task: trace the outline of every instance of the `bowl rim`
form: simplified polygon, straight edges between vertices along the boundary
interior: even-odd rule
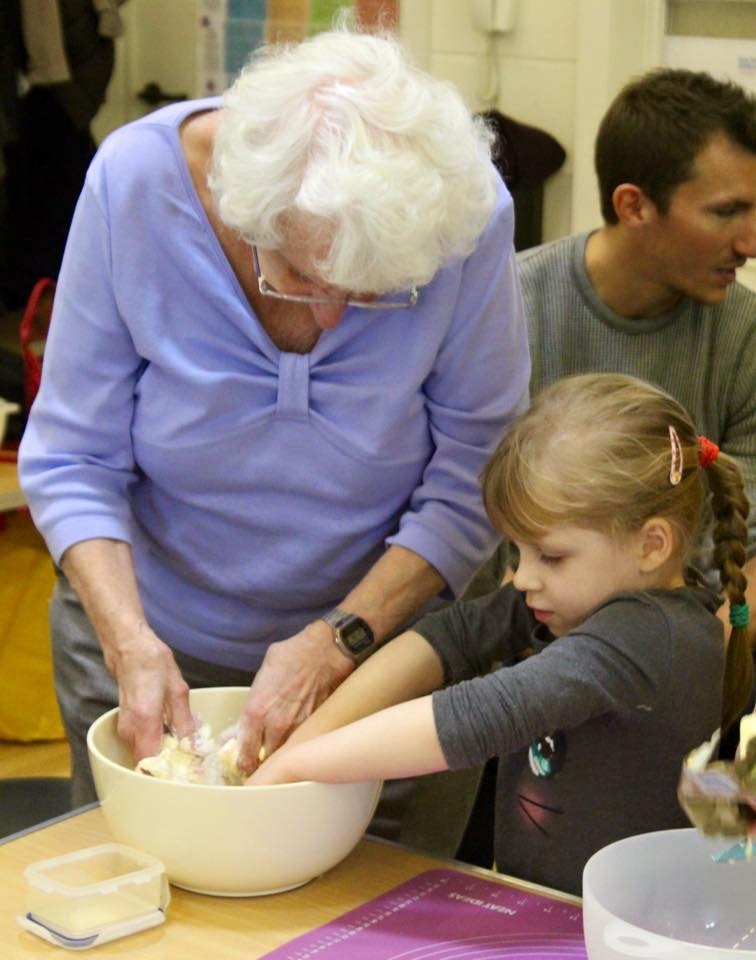
[[[716,845],[717,841],[721,840],[724,846],[727,842],[727,838],[706,837],[696,828],[692,826],[661,828],[656,830],[646,831],[642,833],[630,834],[613,841],[596,850],[586,862],[584,867],[583,874],[587,871],[590,864],[614,848],[647,838],[660,836],[660,834],[697,836],[703,841]]]
[[[94,720],[88,728],[86,740],[88,752],[98,758],[104,765],[125,775],[137,778],[141,781],[159,784],[168,784],[173,788],[183,788],[200,789],[206,791],[227,791],[231,785],[219,784],[191,783],[148,776],[112,760],[96,747],[94,740],[97,730],[117,716],[120,708],[116,706],[106,711]],[[234,785],[268,791],[278,791],[284,788],[307,789],[322,787],[346,787],[361,784],[374,784],[379,791],[384,781],[377,779],[332,783],[311,780],[293,781],[288,783],[259,785],[255,784]],[[226,691],[248,690],[249,687],[222,687],[192,688],[190,694],[195,690],[209,690]]]

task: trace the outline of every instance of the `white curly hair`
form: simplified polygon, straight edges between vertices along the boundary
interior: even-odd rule
[[[257,51],[224,96],[209,182],[222,221],[249,242],[274,251],[293,239],[287,229],[296,224],[307,238],[327,237],[326,253],[312,264],[324,282],[356,292],[381,293],[427,283],[444,263],[471,253],[497,202],[497,175],[490,159],[491,135],[483,121],[473,117],[456,88],[415,68],[394,38],[357,32],[343,25],[296,45],[264,47]]]

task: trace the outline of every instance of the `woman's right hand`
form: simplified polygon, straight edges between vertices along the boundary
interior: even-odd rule
[[[129,543],[100,538],[77,542],[66,551],[61,561],[64,573],[81,601],[100,642],[106,666],[117,682],[119,691],[118,735],[131,747],[135,761],[159,752],[161,736],[166,726],[180,736],[191,735],[196,728],[189,706],[188,686],[183,679],[170,649],[154,632],[147,623],[138,590]]]
[[[142,622],[127,644],[120,645],[118,654],[112,647],[109,651],[103,643],[106,664],[118,683],[119,695],[118,735],[130,747],[135,761],[159,753],[162,733],[168,729],[178,737],[190,736],[195,732],[196,724],[189,707],[189,688],[178,668],[170,648],[158,638],[146,623]]]

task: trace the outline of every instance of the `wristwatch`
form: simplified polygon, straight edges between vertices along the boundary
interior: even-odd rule
[[[358,664],[364,661],[376,649],[376,643],[372,630],[366,621],[358,616],[347,612],[337,606],[321,618],[332,627],[335,642],[341,652]]]

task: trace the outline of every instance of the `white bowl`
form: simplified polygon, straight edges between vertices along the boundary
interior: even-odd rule
[[[161,780],[134,771],[130,751],[117,736],[117,708],[104,714],[90,726],[87,741],[94,779],[103,814],[115,840],[155,856],[164,864],[171,883],[196,892],[224,896],[249,896],[276,893],[302,885],[342,861],[361,838],[377,804],[381,783],[323,784],[308,782],[262,787],[200,785]],[[210,725],[215,736],[238,719],[249,690],[245,687],[196,689],[190,692],[192,711]]]
[[[616,960],[635,957],[659,960],[752,960],[756,957],[756,855],[752,860],[718,864],[713,858],[734,844],[732,839],[708,838],[693,829],[665,830],[627,838],[604,847],[589,859],[583,871],[583,920],[588,960]]]

